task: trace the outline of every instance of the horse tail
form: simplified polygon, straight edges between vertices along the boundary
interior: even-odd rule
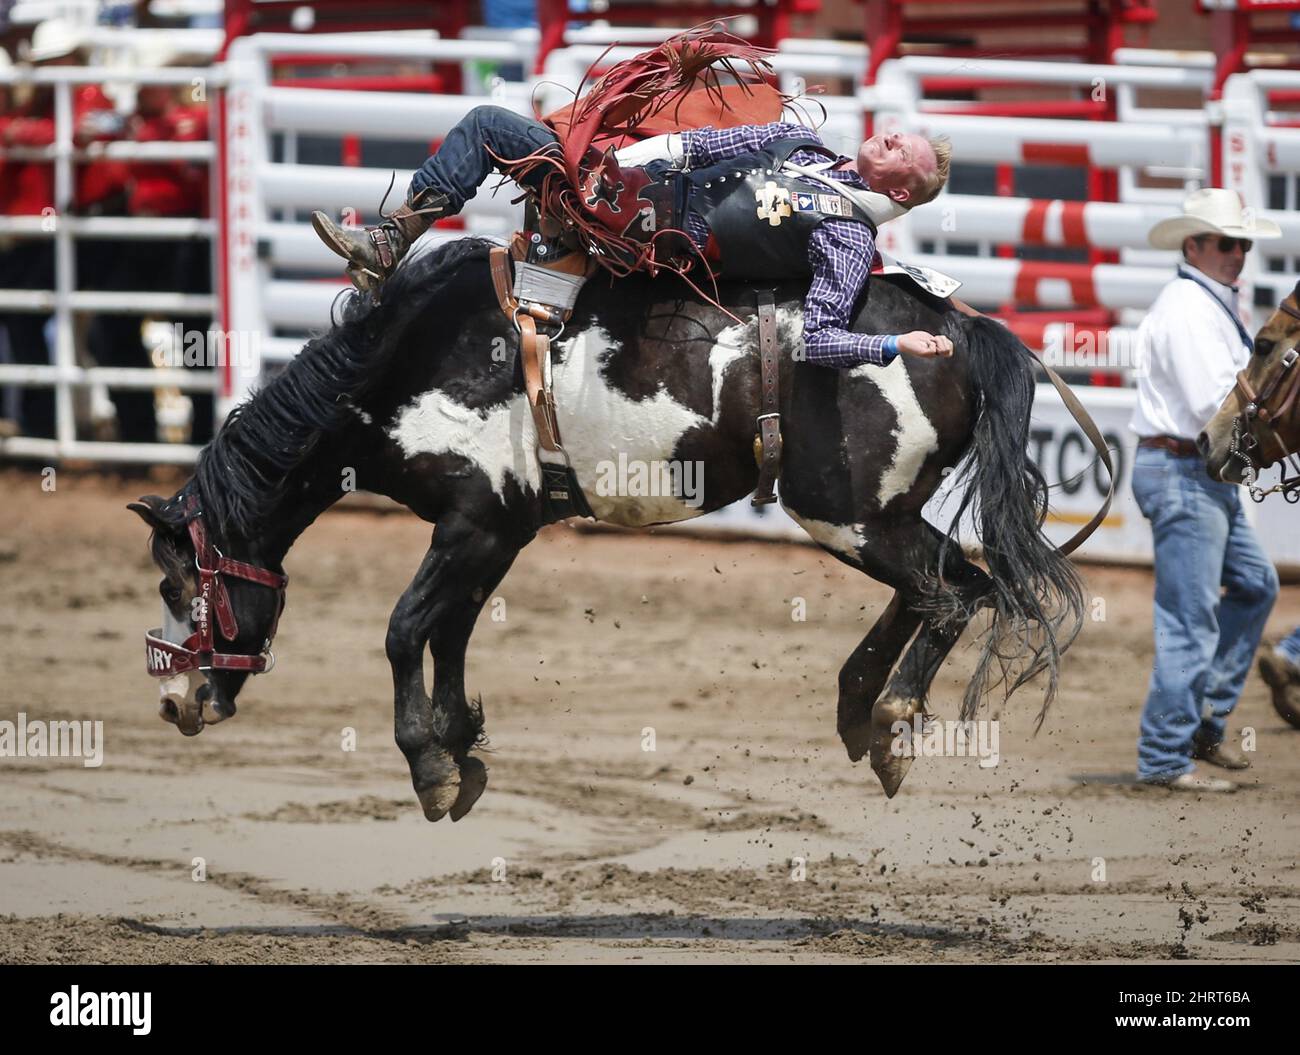
[[[1041,532],[1048,510],[1048,484],[1028,453],[1027,444],[1035,387],[1032,354],[1007,328],[988,318],[978,317],[961,320],[968,351],[968,368],[976,401],[974,435],[956,482],[965,489],[942,546],[959,545],[957,531],[964,518],[974,527],[992,583],[981,603],[992,609],[992,621],[985,633],[977,668],[963,699],[962,718],[972,719],[985,695],[1000,683],[1007,695],[1046,670],[1047,687],[1037,721],[1040,726],[1057,690],[1060,657],[1077,636],[1083,622],[1083,586],[1073,564]]]

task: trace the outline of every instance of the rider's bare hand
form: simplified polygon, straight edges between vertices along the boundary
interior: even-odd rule
[[[932,334],[922,331],[914,331],[898,336],[899,352],[919,357],[947,357],[953,354],[953,344],[949,338]]]

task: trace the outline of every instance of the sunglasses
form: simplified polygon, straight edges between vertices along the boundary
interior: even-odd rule
[[[1249,253],[1253,247],[1253,241],[1248,239],[1228,237],[1218,237],[1217,242],[1217,247],[1220,252],[1226,254],[1233,252],[1239,245],[1244,253]],[[1207,235],[1198,236],[1197,241],[1202,244],[1213,236]]]

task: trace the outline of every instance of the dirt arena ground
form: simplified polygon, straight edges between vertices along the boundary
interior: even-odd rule
[[[290,598],[276,646],[278,669],[243,692],[238,717],[188,740],[156,717],[156,688],[143,671],[142,632],[156,621],[159,605],[143,527],[122,505],[164,485],[61,473],[51,494],[36,474],[0,472],[0,718],[103,720],[104,765],[86,769],[78,759],[0,758],[0,962],[543,962],[1294,961],[1300,958],[1300,733],[1281,723],[1253,675],[1235,720],[1258,735],[1248,787],[1234,796],[1190,796],[1132,786],[1137,721],[1152,653],[1149,573],[1086,568],[1099,614],[1066,660],[1061,697],[1037,737],[1032,692],[1000,709],[1000,765],[981,769],[974,758],[920,758],[891,802],[864,763],[850,765],[834,733],[836,671],[887,601],[887,591],[810,547],[549,529],[522,555],[498,592],[505,619],[482,618],[470,651],[469,690],[483,696],[491,740],[489,789],[465,821],[424,821],[392,735],[390,673],[382,650],[388,613],[426,548],[429,529],[411,516],[340,510],[321,519],[289,555]],[[935,682],[934,707],[951,719],[973,655],[962,646]],[[1267,630],[1274,638],[1300,619],[1300,587],[1286,587]],[[792,621],[793,599],[806,600],[807,621]],[[356,751],[342,751],[343,729],[356,730]]]

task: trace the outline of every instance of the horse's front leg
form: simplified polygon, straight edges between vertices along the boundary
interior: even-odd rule
[[[410,767],[412,782],[426,817],[433,822],[450,812],[455,821],[467,813],[486,786],[486,768],[468,753],[482,733],[482,714],[470,707],[464,693],[464,656],[475,621],[487,597],[506,574],[521,545],[453,513],[440,520],[431,545],[418,572],[392,612],[386,645],[395,685],[395,738]],[[422,655],[427,643],[435,661],[435,690],[432,701],[426,691]]]

